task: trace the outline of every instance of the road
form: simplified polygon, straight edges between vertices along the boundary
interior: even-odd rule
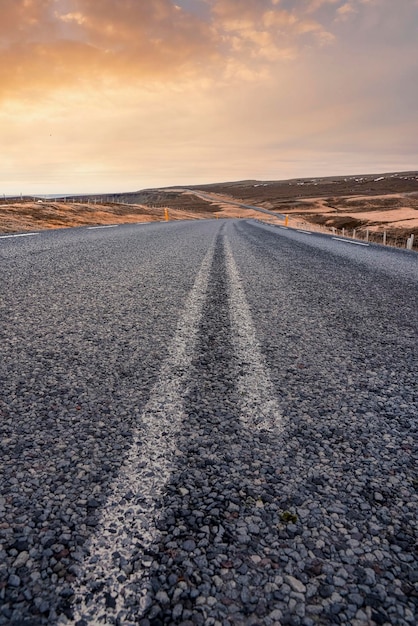
[[[244,220],[212,220],[49,231],[0,239],[1,286],[0,441],[0,625],[86,624],[235,626],[240,625],[409,625],[417,622],[417,500],[418,261],[415,253],[369,246]]]
[[[187,191],[191,193],[195,196],[206,201],[211,202],[220,203],[224,203],[246,209],[271,215],[278,219],[285,220],[286,215],[273,211],[258,206],[245,204],[241,202],[235,201],[231,199],[223,199],[219,194],[207,193],[193,189],[185,189],[182,191]]]

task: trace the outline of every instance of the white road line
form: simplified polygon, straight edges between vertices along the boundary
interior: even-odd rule
[[[288,227],[280,226],[278,227],[281,229],[289,230],[288,229]]]
[[[171,475],[173,459],[176,453],[177,434],[185,418],[183,403],[184,389],[191,365],[194,349],[207,292],[209,277],[214,253],[213,242],[204,259],[188,297],[166,360],[163,365],[157,382],[144,409],[127,458],[112,487],[111,494],[103,509],[97,530],[88,547],[91,556],[84,562],[82,582],[75,588],[74,623],[83,618],[90,624],[137,623],[138,617],[147,608],[147,569],[150,565],[144,557],[144,550],[148,549],[159,534],[156,529],[157,503]],[[93,589],[103,584],[103,588],[99,592],[91,593]],[[115,609],[109,608],[109,597],[113,599],[110,604],[115,603]]]
[[[0,239],[4,239],[21,237],[25,237],[36,236],[40,234],[38,233],[25,233],[21,234],[5,235],[0,236]]]
[[[117,224],[114,224],[110,225],[105,225],[97,226],[87,227],[87,229],[101,229],[110,228],[114,228],[120,226]]]
[[[304,233],[302,234],[312,235],[312,233],[308,231],[297,229],[297,232]]]
[[[243,374],[236,380],[242,398],[241,419],[248,428],[266,429],[277,433],[281,431],[283,423],[283,418],[275,397],[275,390],[263,362],[263,358],[252,320],[251,312],[246,298],[244,289],[229,243],[225,238],[225,252],[230,298],[230,311],[232,327],[232,340],[235,354]]]
[[[333,240],[351,244],[353,245],[357,245],[369,247],[369,245],[370,244],[361,242],[349,240],[335,237],[332,237]]]

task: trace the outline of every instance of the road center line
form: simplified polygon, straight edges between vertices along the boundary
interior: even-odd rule
[[[247,427],[280,432],[283,424],[283,418],[275,396],[275,390],[265,366],[259,343],[257,339],[250,309],[246,298],[244,288],[229,243],[225,238],[225,253],[230,295],[230,310],[232,329],[232,341],[236,357],[243,373],[238,379],[237,383],[242,399],[241,418]]]
[[[158,501],[171,475],[173,459],[176,452],[177,433],[186,418],[183,405],[184,387],[188,377],[206,296],[215,247],[213,242],[204,258],[193,287],[189,294],[167,357],[161,369],[158,380],[143,411],[127,457],[111,490],[111,494],[103,508],[97,529],[88,546],[90,556],[84,562],[82,578],[79,585],[75,586],[74,623],[81,619],[94,624],[137,623],[138,615],[144,614],[149,598],[147,588],[148,581],[147,570],[151,563],[144,558],[144,554],[158,536],[155,524]]]
[[[367,243],[360,242],[356,241],[353,241],[336,237],[332,237],[332,239],[336,241],[340,241],[346,243],[354,245],[357,245],[369,247],[369,244]]]
[[[38,233],[22,233],[24,234],[20,234],[4,235],[0,236],[0,239],[4,239],[21,237],[25,237],[36,236],[40,234]]]

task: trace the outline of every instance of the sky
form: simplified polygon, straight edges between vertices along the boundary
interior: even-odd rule
[[[418,0],[0,0],[0,194],[72,193],[132,191],[144,188],[249,179],[272,180],[303,177],[418,170]]]

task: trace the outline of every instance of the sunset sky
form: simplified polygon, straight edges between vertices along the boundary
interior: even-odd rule
[[[0,0],[0,194],[132,191],[147,187],[246,179],[269,179],[418,169],[418,0]]]

